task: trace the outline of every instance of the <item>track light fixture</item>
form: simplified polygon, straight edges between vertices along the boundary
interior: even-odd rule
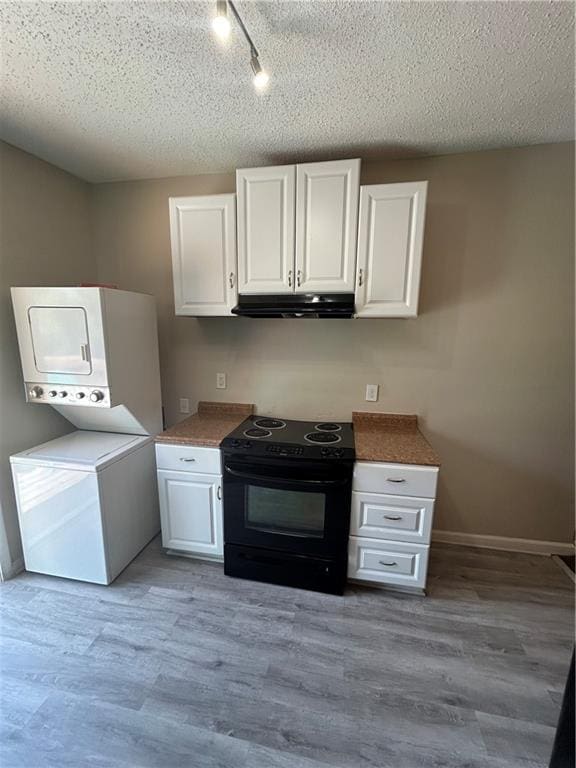
[[[250,51],[250,64],[254,75],[253,82],[256,89],[261,90],[265,89],[269,81],[269,75],[262,67],[259,60],[259,54],[232,0],[216,0],[216,14],[212,21],[212,27],[216,35],[222,40],[226,40],[229,36],[231,27],[227,12],[229,7],[248,44]]]

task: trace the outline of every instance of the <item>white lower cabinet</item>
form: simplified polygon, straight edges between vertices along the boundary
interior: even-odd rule
[[[205,474],[184,469],[163,468],[163,464],[172,463],[174,457],[165,450],[170,446],[157,446],[158,482],[163,546],[203,558],[223,560],[223,531],[222,478],[221,474]],[[193,449],[195,451],[202,450],[206,459],[208,451],[215,454],[211,459],[212,466],[220,466],[220,453],[218,449]],[[183,452],[187,459],[186,452],[193,450],[186,448]]]
[[[391,586],[424,589],[426,584],[429,549],[438,472],[438,467],[391,464],[372,462],[357,462],[354,471],[348,566],[348,577],[353,580]],[[389,492],[391,485],[395,491],[394,495]]]

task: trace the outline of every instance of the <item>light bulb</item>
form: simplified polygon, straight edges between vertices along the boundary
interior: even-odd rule
[[[255,87],[259,90],[265,89],[269,81],[269,75],[263,70],[262,70],[254,76],[254,83]]]
[[[251,65],[254,75],[253,81],[255,87],[259,90],[263,90],[267,85],[269,81],[269,75],[262,68],[259,62],[257,55],[253,55],[251,58]]]
[[[218,15],[213,18],[212,23],[212,28],[215,34],[222,40],[227,40],[229,36],[231,27],[230,28],[230,23],[226,15]]]
[[[226,0],[217,0],[216,7],[216,15],[212,21],[212,28],[216,35],[223,41],[227,40],[230,34],[231,26],[227,14],[227,4]]]

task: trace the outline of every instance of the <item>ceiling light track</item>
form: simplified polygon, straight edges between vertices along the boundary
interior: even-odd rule
[[[256,88],[260,90],[264,89],[267,85],[269,81],[269,76],[262,67],[259,60],[259,53],[241,17],[232,0],[216,0],[216,15],[212,22],[212,27],[217,36],[224,40],[229,37],[231,26],[228,17],[228,7],[229,7],[248,44],[250,51],[250,64],[254,76],[253,81]]]

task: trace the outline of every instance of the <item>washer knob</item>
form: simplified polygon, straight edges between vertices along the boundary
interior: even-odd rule
[[[80,391],[76,393],[76,399],[80,400],[84,399],[85,395],[85,393]]]
[[[66,398],[68,393],[64,390],[63,390],[59,392],[59,397],[62,398]]]
[[[57,393],[55,390],[52,390],[48,392],[48,397],[52,398],[56,397]]]
[[[90,399],[91,401],[96,403],[101,401],[104,399],[104,395],[101,391],[97,390],[94,390],[90,395]]]
[[[41,397],[43,393],[43,389],[39,386],[35,386],[31,388],[30,393],[30,397],[37,399],[37,398]]]

